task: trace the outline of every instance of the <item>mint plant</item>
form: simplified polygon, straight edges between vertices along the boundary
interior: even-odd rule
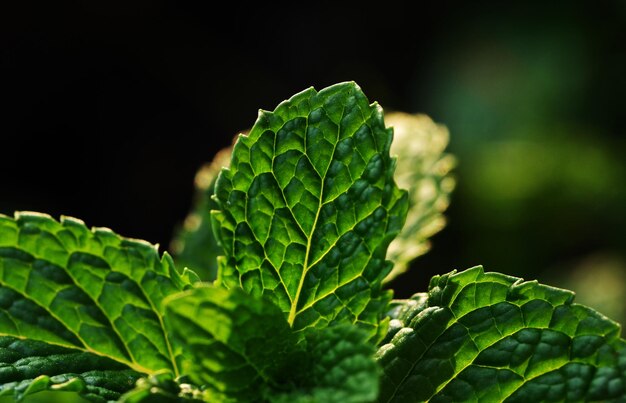
[[[16,213],[14,217],[0,216],[0,394],[19,400],[41,390],[74,391],[91,401],[152,402],[277,402],[626,401],[626,341],[620,338],[620,326],[588,307],[573,303],[573,293],[498,273],[485,273],[481,266],[432,278],[428,292],[396,301],[382,283],[405,270],[409,260],[425,251],[425,239],[441,226],[440,216],[452,186],[448,173],[453,161],[442,153],[447,137],[432,154],[421,154],[415,164],[397,165],[416,168],[405,192],[394,181],[396,162],[390,155],[392,129],[386,126],[380,106],[370,103],[355,83],[341,83],[318,92],[311,88],[280,104],[274,112],[262,112],[249,134],[239,136],[227,167],[204,181],[192,225],[186,225],[178,241],[179,261],[194,261],[193,251],[202,251],[198,277],[191,269],[176,269],[173,259],[146,242],[122,238],[106,228],[88,229],[80,220],[64,217],[59,221],[38,213]],[[411,252],[387,248],[397,235]],[[413,215],[406,230],[402,229],[408,212]],[[418,190],[428,185],[435,193]]]

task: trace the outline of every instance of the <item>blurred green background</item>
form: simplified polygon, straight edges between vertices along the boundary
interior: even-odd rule
[[[360,2],[318,2],[307,5],[227,4],[219,13],[208,3],[139,1],[103,4],[64,2],[35,6],[26,2],[0,5],[0,98],[2,103],[0,129],[0,213],[10,214],[15,210],[33,210],[81,217],[88,225],[107,226],[124,235],[166,245],[191,206],[194,172],[232,139],[232,135],[253,125],[258,108],[270,109],[294,93],[312,85],[318,89],[339,81],[356,80],[371,99],[391,110],[425,113],[451,130],[450,151],[458,157],[457,184],[447,216],[448,226],[433,238],[433,250],[413,263],[411,271],[391,284],[400,298],[425,289],[431,275],[482,264],[487,268],[576,290],[577,300],[597,308],[609,316],[626,323],[626,127],[623,108],[626,83],[626,1],[570,2],[387,2],[373,6]]]
[[[414,263],[414,268],[462,268],[481,263],[487,268],[576,290],[578,301],[596,307],[609,316],[626,323],[626,169],[622,94],[626,87],[626,48],[617,42],[617,37],[624,38],[624,3],[614,3],[612,19],[595,19],[598,11],[575,3],[558,16],[553,14],[519,15],[520,18],[504,19],[495,14],[485,13],[459,23],[464,36],[444,39],[434,59],[423,97],[432,116],[449,127],[451,134],[450,150],[461,161],[456,171],[458,186],[449,211],[450,226],[434,239],[433,253]],[[584,10],[589,13],[585,19],[574,17]]]
[[[53,403],[57,402],[64,403],[78,403],[89,402],[82,398],[75,393],[69,392],[40,392],[24,399],[23,402],[30,403]],[[14,399],[11,397],[0,397],[0,402],[5,403],[9,403],[14,402]]]

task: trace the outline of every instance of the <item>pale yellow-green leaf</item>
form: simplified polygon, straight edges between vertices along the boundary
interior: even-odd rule
[[[397,165],[394,177],[400,187],[409,190],[409,209],[406,222],[401,232],[389,246],[386,258],[395,263],[393,269],[384,280],[387,282],[406,271],[410,262],[417,257],[426,253],[430,248],[429,238],[443,228],[446,222],[443,213],[448,206],[451,192],[455,186],[455,182],[450,173],[455,164],[454,156],[443,152],[449,143],[449,134],[446,127],[436,123],[426,115],[414,115],[398,112],[385,114],[385,124],[394,129],[394,139],[391,146],[391,154],[397,156]]]

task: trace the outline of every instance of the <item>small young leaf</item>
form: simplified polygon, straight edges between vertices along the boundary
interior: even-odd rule
[[[23,340],[10,337],[0,337],[0,396],[11,396],[17,401],[33,393],[49,389],[57,391],[70,391],[77,392],[89,400],[96,402],[116,401],[125,391],[133,388],[136,381],[141,375],[124,365],[110,359],[93,354],[69,349],[31,340]]]
[[[572,303],[573,293],[497,273],[484,273],[480,266],[462,272],[433,277],[430,284],[427,304],[418,309],[406,309],[396,318],[403,324],[390,341],[379,348],[377,358],[384,371],[379,402],[416,402],[495,401],[518,402],[547,401],[626,401],[626,342],[619,338],[620,326],[587,307]]]
[[[212,230],[210,212],[218,207],[216,202],[212,198],[216,180],[221,168],[229,165],[232,147],[227,147],[216,154],[212,162],[205,165],[197,172],[195,179],[195,192],[193,208],[184,221],[183,225],[178,229],[170,247],[177,267],[189,267],[205,281],[215,281],[217,274],[217,257],[223,254],[223,250],[219,245]]]
[[[407,270],[410,262],[417,257],[426,253],[430,248],[429,238],[445,226],[445,218],[442,213],[448,207],[450,194],[456,184],[449,173],[456,163],[454,157],[444,152],[449,140],[448,130],[444,126],[434,123],[427,115],[413,115],[397,112],[385,114],[385,123],[394,130],[394,140],[391,147],[391,154],[396,156],[397,162],[395,177],[399,186],[409,191],[409,208],[405,225],[402,230],[389,246],[387,258],[394,263],[393,269],[385,279],[386,283]]]
[[[408,202],[406,192],[399,190],[393,179],[394,161],[388,156],[393,132],[385,128],[381,107],[371,104],[355,83],[341,83],[318,92],[311,88],[280,104],[274,112],[261,112],[249,135],[240,137],[234,149],[230,168],[222,171],[217,181],[215,194],[219,209],[213,216],[217,234],[226,255],[220,261],[218,279],[226,288],[239,287],[252,294],[266,296],[279,306],[293,329],[300,330],[310,327],[321,328],[332,322],[355,322],[373,336],[381,331],[378,327],[391,293],[381,291],[381,283],[391,269],[391,263],[385,260],[387,246],[403,225]]]
[[[0,336],[13,336],[67,348],[87,354],[74,356],[76,361],[73,365],[82,365],[78,357],[100,356],[113,360],[139,373],[148,374],[164,369],[178,374],[177,363],[182,360],[182,351],[171,342],[163,324],[163,298],[191,286],[194,276],[189,271],[179,276],[167,254],[160,258],[155,247],[142,241],[125,239],[106,229],[89,230],[78,220],[64,217],[60,223],[45,215],[33,213],[19,213],[13,218],[0,215]]]

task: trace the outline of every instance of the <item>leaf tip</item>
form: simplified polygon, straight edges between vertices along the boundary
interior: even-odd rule
[[[257,119],[266,118],[271,114],[271,112],[263,109],[259,109]],[[242,133],[239,133],[237,136],[237,140],[246,136]]]
[[[336,84],[337,87],[342,86],[354,88],[355,90],[362,91],[361,87],[353,80],[350,80],[342,82]]]
[[[139,247],[140,248],[149,248],[153,250],[154,252],[158,253],[160,245],[157,243],[158,244],[153,244],[147,241],[141,239],[133,238],[124,238],[124,241],[128,244]]]

